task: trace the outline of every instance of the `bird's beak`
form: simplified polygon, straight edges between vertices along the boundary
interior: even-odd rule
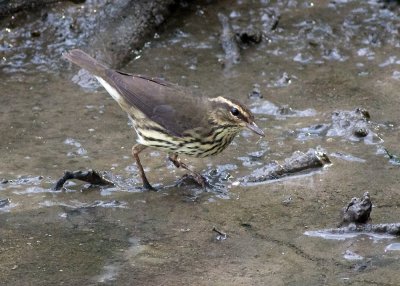
[[[265,136],[265,135],[264,131],[257,126],[254,122],[253,122],[246,124],[246,127],[255,133],[263,137]]]

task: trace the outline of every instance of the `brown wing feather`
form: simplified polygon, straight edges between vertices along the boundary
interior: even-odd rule
[[[195,96],[190,91],[161,79],[148,77],[140,75],[132,75],[107,69],[106,75],[102,78],[118,90],[121,95],[130,106],[135,106],[149,118],[163,127],[172,135],[182,137],[185,131],[196,128],[202,128],[207,129],[207,112],[210,103],[207,99],[201,96]]]

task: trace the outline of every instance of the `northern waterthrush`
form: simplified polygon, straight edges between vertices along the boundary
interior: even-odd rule
[[[136,161],[144,187],[148,189],[153,189],[146,177],[138,155],[147,147],[151,147],[167,152],[170,159],[176,167],[181,167],[190,171],[198,183],[204,186],[205,182],[203,177],[189,169],[189,167],[178,159],[178,153],[196,157],[204,157],[217,154],[225,149],[242,128],[247,128],[259,135],[264,137],[264,132],[255,124],[253,115],[250,110],[236,100],[223,97],[209,98],[202,96],[196,96],[186,89],[158,78],[130,74],[110,69],[82,51],[75,49],[63,54],[65,58],[92,73],[128,115],[138,136],[137,143],[132,149],[132,154]]]

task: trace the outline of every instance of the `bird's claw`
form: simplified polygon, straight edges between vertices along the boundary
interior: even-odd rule
[[[207,184],[207,180],[202,175],[198,174],[194,174],[193,177],[194,181],[200,186],[203,188],[206,188]]]
[[[190,173],[192,174],[185,174],[179,181],[178,185],[183,183],[183,184],[187,183],[186,184],[192,181],[199,186],[205,189],[208,185],[206,178],[199,174],[195,173]]]

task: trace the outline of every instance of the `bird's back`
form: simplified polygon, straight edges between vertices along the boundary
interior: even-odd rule
[[[135,120],[141,120],[140,115],[135,115],[135,110],[145,115],[145,119],[155,122],[172,135],[179,137],[183,137],[186,131],[196,128],[202,128],[207,129],[208,125],[208,112],[210,104],[209,100],[205,97],[201,96],[196,96],[186,89],[158,78],[153,78],[140,75],[133,75],[119,72],[112,70],[107,70],[106,75],[104,79],[114,87],[123,98],[126,104],[122,108]]]
[[[141,75],[130,74],[110,69],[81,50],[76,49],[64,54],[65,58],[94,74],[94,75],[110,94],[129,115],[132,119],[137,121],[137,124],[149,124],[158,125],[171,135],[178,137],[182,137],[187,130],[198,129],[204,129],[200,133],[207,133],[208,129],[208,112],[210,105],[209,100],[205,97],[192,94],[192,92],[184,88],[158,78],[154,78]]]

